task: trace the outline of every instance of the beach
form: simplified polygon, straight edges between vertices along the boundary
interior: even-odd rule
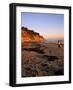
[[[22,57],[21,61],[22,59],[21,64],[21,76],[24,77],[31,77],[46,76],[55,76],[64,75],[64,44],[62,47],[58,47],[58,46],[56,42],[25,42],[23,43],[22,44],[21,59]]]

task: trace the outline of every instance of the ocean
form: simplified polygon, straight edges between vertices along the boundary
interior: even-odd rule
[[[64,42],[64,39],[45,39],[44,42],[49,43],[57,43],[59,41]]]

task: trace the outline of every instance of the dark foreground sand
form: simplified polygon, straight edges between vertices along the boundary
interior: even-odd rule
[[[56,43],[26,43],[22,44],[22,66],[21,64],[22,68],[21,66],[22,74],[21,72],[22,77],[29,77],[44,76],[53,76],[64,75],[64,47],[58,47]]]

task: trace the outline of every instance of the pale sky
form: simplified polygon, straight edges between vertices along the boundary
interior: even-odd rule
[[[62,38],[63,40],[64,36],[64,15],[62,14],[56,14],[42,13],[34,13],[22,12],[21,15],[21,26],[23,26],[29,28],[31,30],[33,30],[41,34],[42,36],[43,34],[43,37],[48,39],[51,38],[49,39],[53,38],[51,39],[56,38]]]

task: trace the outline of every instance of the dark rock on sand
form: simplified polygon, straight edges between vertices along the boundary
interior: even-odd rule
[[[42,56],[48,58],[49,61],[53,61],[59,59],[57,56],[52,56],[44,55]]]
[[[48,72],[49,70],[49,68],[47,64],[41,64],[42,68],[39,70],[44,71]]]
[[[33,51],[39,53],[44,54],[44,52],[38,48],[23,48],[23,50],[29,51]]]
[[[64,75],[64,74],[63,70],[57,70],[59,71],[55,71],[54,74],[55,75]]]

